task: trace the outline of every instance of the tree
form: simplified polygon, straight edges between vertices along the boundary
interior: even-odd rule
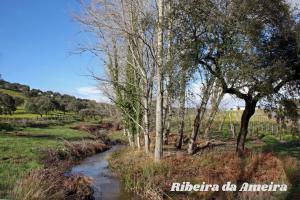
[[[96,109],[90,108],[85,108],[87,109],[83,109],[79,111],[79,116],[84,119],[87,118],[94,118],[95,120],[96,116],[102,117],[103,115],[104,114],[100,111]]]
[[[75,112],[77,115],[78,113],[81,109],[85,108],[85,107],[82,102],[81,102],[77,99],[72,99],[67,105],[66,111],[67,110],[73,112]]]
[[[1,114],[9,114],[11,115],[15,110],[16,112],[16,107],[14,98],[6,94],[4,94],[0,93],[0,108]]]
[[[104,88],[108,88],[109,92],[104,90],[104,92],[118,108],[122,114],[124,125],[127,117],[133,120],[130,126],[137,126],[144,135],[145,152],[148,153],[150,148],[150,115],[154,83],[153,81],[157,64],[156,46],[157,18],[155,10],[156,2],[150,1],[127,0],[123,1],[118,0],[110,1],[104,1],[100,0],[86,5],[84,10],[84,14],[78,17],[78,21],[86,26],[88,30],[96,36],[97,42],[93,47],[89,46],[82,49],[91,52],[102,60],[108,72],[107,78],[92,75],[96,80],[100,81]],[[131,90],[127,90],[129,84],[133,84],[142,103],[138,104],[127,104],[124,95],[130,94]],[[132,70],[139,81],[128,82],[130,79],[125,75],[129,65],[133,68]],[[128,112],[129,108],[137,111],[140,110],[143,116],[141,121],[135,118],[140,115],[133,114],[139,112]],[[130,132],[128,135],[132,135]]]
[[[194,152],[194,148],[195,146],[196,140],[200,131],[200,130],[205,112],[206,112],[207,105],[211,94],[213,84],[214,84],[215,79],[207,74],[206,73],[205,78],[202,88],[201,92],[202,90],[201,102],[198,108],[197,109],[195,118],[193,124],[193,128],[189,139],[188,148],[188,153],[191,154]]]
[[[298,23],[293,18],[288,4],[284,0],[266,1],[247,1],[223,0],[221,6],[215,4],[211,9],[215,14],[205,34],[198,38],[198,42],[202,44],[202,48],[199,49],[200,54],[198,60],[199,64],[205,67],[215,77],[220,81],[224,93],[232,94],[245,101],[245,109],[242,114],[240,130],[237,139],[237,144],[236,148],[237,152],[242,153],[244,149],[244,145],[247,137],[249,120],[253,116],[258,101],[279,92],[284,92],[285,86],[299,82],[300,63],[299,60],[299,33],[296,28]]]
[[[16,107],[20,106],[24,104],[24,99],[19,97],[13,97],[15,101],[15,105]]]
[[[154,156],[155,161],[159,161],[162,159],[163,153],[163,89],[163,84],[164,80],[163,73],[163,65],[164,67],[163,58],[163,49],[164,43],[163,39],[164,29],[163,21],[164,17],[164,0],[158,0],[157,2],[158,12],[158,16],[157,37],[157,48],[158,52],[157,61],[157,70],[156,74],[157,78],[157,82],[156,113],[156,138]]]
[[[25,105],[25,110],[28,112],[38,114],[42,117],[44,114],[48,114],[51,111],[55,109],[55,105],[51,99],[49,97],[45,96],[40,96],[42,97],[36,97],[28,99]]]
[[[224,95],[222,89],[216,81],[212,91],[211,100],[211,110],[208,118],[207,121],[205,128],[204,134],[205,138],[209,139],[210,131],[212,127],[215,117],[219,109],[219,106]]]

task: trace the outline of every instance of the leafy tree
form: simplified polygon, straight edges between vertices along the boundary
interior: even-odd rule
[[[198,2],[193,5],[187,14],[200,25],[197,27],[203,27],[202,32],[196,32],[193,30],[189,30],[190,33],[196,33],[192,37],[196,47],[195,51],[199,65],[205,68],[215,77],[219,80],[224,93],[231,94],[245,101],[245,109],[242,116],[240,129],[238,137],[236,150],[241,153],[243,152],[248,130],[248,126],[250,119],[255,112],[255,107],[260,100],[279,92],[285,92],[282,89],[291,84],[299,83],[300,75],[299,46],[299,34],[297,21],[292,16],[291,10],[286,2],[282,0],[269,0],[263,1],[257,0],[249,1],[227,0],[213,2],[206,1],[207,8]],[[196,20],[202,18],[204,14],[206,21]],[[205,12],[198,12],[204,9]]]
[[[25,105],[25,110],[28,112],[38,114],[42,117],[44,114],[48,114],[51,111],[55,109],[55,105],[51,99],[49,97],[45,96],[41,96],[41,97],[30,98]]]
[[[24,99],[22,98],[17,97],[13,97],[15,101],[15,105],[16,107],[20,106],[24,104]]]
[[[16,112],[16,107],[14,98],[6,94],[1,94],[0,92],[0,110],[1,114],[9,114],[11,115],[15,110]]]
[[[83,109],[79,111],[79,116],[82,118],[94,118],[95,120],[96,116],[102,117],[103,115],[104,114],[100,111],[96,109],[90,108],[85,108],[87,109]]]
[[[85,107],[83,104],[83,103],[76,99],[73,99],[73,100],[69,102],[67,106],[67,110],[70,111],[74,112],[78,114],[79,111]]]

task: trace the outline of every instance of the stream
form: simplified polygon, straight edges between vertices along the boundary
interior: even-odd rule
[[[128,200],[137,199],[131,193],[125,192],[119,179],[113,175],[108,166],[108,162],[107,157],[113,152],[124,147],[123,145],[115,145],[110,149],[106,151],[87,158],[82,161],[79,165],[74,166],[71,170],[71,174],[77,175],[82,175],[87,176],[93,179],[92,187],[94,191],[93,196],[95,200]]]

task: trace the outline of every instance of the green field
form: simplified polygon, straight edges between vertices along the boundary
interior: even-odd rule
[[[16,181],[33,169],[39,168],[43,166],[41,162],[44,154],[43,151],[50,148],[53,149],[57,149],[63,147],[64,141],[67,140],[80,140],[88,136],[88,133],[71,129],[71,125],[66,125],[64,126],[52,126],[41,128],[34,128],[30,127],[22,128],[20,127],[8,132],[0,133],[0,198],[5,197],[7,193],[13,186]]]

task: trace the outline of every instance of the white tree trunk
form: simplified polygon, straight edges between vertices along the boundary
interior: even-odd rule
[[[163,24],[164,4],[164,0],[159,0],[157,1],[158,9],[158,27],[157,34],[158,46],[157,44],[158,52],[158,57],[157,62],[158,60],[157,69],[157,89],[156,108],[156,139],[154,157],[155,161],[157,162],[161,160],[163,156],[163,68]]]
[[[144,113],[144,141],[145,153],[147,153],[148,154],[150,150],[150,136],[149,131],[150,133],[149,128],[149,108],[148,97],[145,97],[144,100],[144,110],[145,108]]]

